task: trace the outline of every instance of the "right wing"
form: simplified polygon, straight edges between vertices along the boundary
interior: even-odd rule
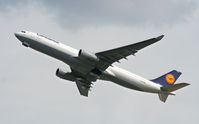
[[[143,41],[129,45],[113,49],[101,52],[96,53],[95,55],[99,57],[97,58],[100,58],[100,60],[98,64],[97,63],[98,68],[102,69],[103,70],[104,70],[109,67],[112,63],[116,62],[120,62],[118,61],[124,58],[125,60],[128,55],[133,55],[137,52],[143,48],[152,44],[160,40],[165,36],[163,35],[160,36],[155,38],[153,38]]]

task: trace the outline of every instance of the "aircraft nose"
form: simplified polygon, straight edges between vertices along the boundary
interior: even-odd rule
[[[16,36],[15,37],[22,42],[23,38],[23,37],[21,33],[22,32],[17,32],[13,34]]]
[[[20,38],[20,34],[21,33],[17,32],[13,34],[19,39]]]
[[[14,33],[14,34],[18,40],[22,42],[22,46],[23,45],[27,47],[31,46],[29,44],[29,37],[28,39],[26,35],[24,35],[25,33],[25,31],[20,31],[22,32],[18,32]]]

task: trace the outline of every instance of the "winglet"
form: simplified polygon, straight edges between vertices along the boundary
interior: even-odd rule
[[[164,36],[165,35],[162,35],[155,38],[158,40],[158,41],[162,39]]]

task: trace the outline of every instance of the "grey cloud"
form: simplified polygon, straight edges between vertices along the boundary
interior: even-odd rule
[[[37,2],[42,4],[47,10],[54,14],[58,22],[64,26],[71,28],[77,28],[87,26],[115,25],[130,26],[135,26],[150,25],[155,26],[157,25],[161,27],[167,25],[173,25],[179,22],[185,21],[190,18],[192,14],[196,8],[196,0],[166,0],[168,1],[162,0],[154,0],[150,1],[146,0],[103,0],[99,1],[91,0],[77,0],[73,1],[69,0],[37,0]],[[23,4],[31,3],[31,0],[8,0],[3,2],[0,1],[1,6],[5,7],[10,5],[14,6],[19,5],[23,6]]]

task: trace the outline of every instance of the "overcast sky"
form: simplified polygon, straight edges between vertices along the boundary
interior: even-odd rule
[[[0,0],[0,15],[1,35],[0,56],[1,60],[0,69],[0,124],[56,124],[74,123],[89,124],[122,124],[120,123],[129,124],[135,123],[142,124],[148,123],[159,124],[177,123],[186,124],[195,124],[199,123],[198,117],[199,93],[198,95],[199,81],[197,77],[199,73],[198,69],[199,57],[198,52],[199,40],[199,3],[195,0],[101,0],[78,0],[74,1],[64,0],[58,0],[54,1],[50,0]],[[165,36],[161,41],[138,52],[135,57],[131,56],[128,61],[122,59],[121,64],[116,65],[146,78],[151,79],[155,78],[171,70],[175,69],[182,72],[182,76],[178,79],[177,83],[184,82],[190,83],[191,85],[176,92],[177,96],[170,96],[166,103],[159,102],[158,95],[144,93],[127,89],[110,82],[102,81],[95,82],[88,98],[80,96],[78,90],[73,82],[62,80],[55,76],[55,72],[58,67],[70,70],[68,66],[57,60],[28,48],[26,48],[15,38],[14,33],[22,30],[26,30],[39,33],[73,47],[77,49],[83,49],[92,52],[97,52],[133,43],[164,34]]]

